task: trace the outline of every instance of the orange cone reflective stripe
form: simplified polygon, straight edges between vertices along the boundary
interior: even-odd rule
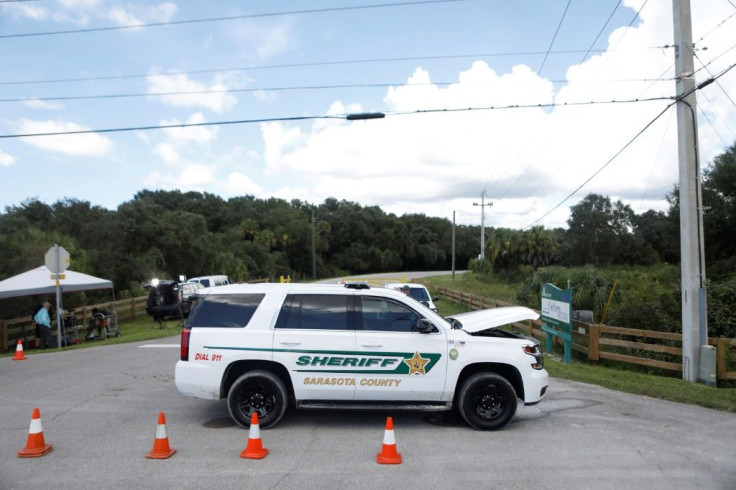
[[[30,458],[43,456],[52,450],[53,446],[45,443],[40,414],[40,410],[37,408],[33,408],[32,417],[26,447],[18,452],[18,457],[25,458]]]

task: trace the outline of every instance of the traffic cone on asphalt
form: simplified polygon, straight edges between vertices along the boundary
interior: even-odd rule
[[[40,411],[37,407],[33,409],[26,447],[18,452],[18,457],[23,458],[31,458],[43,456],[52,450],[52,445],[45,443],[40,415]]]
[[[382,449],[380,453],[377,454],[377,462],[380,464],[402,464],[402,457],[397,451],[396,441],[395,437],[392,417],[387,417]]]
[[[261,437],[257,412],[253,412],[249,431],[249,435],[246,448],[241,452],[240,457],[250,459],[262,459],[269,453],[269,449],[263,448]]]
[[[176,449],[170,448],[165,425],[165,416],[164,412],[159,412],[154,443],[152,451],[148,452],[145,456],[150,459],[165,459],[171,457],[176,451]]]
[[[23,348],[22,341],[21,339],[18,339],[15,355],[13,359],[14,360],[26,360],[27,358],[24,354]]]

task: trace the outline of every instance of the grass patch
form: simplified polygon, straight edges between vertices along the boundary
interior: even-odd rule
[[[679,379],[590,364],[573,360],[570,364],[566,364],[548,355],[545,358],[545,367],[551,376],[576,381],[592,384],[624,392],[731,412],[736,412],[736,388],[714,388],[700,384],[687,382]]]
[[[180,334],[180,329],[176,328],[176,322],[167,322],[168,329],[160,329],[158,324],[153,322],[152,317],[145,315],[132,319],[120,320],[119,325],[121,337],[111,337],[104,340],[84,341],[85,329],[79,331],[80,344],[63,347],[63,350],[73,350],[89,348],[97,346],[151,340],[175,336]],[[52,352],[57,350],[24,349],[25,355],[32,355],[37,353]],[[2,354],[2,357],[9,356],[13,356],[15,352],[15,344],[12,351]]]
[[[423,278],[417,281],[429,286],[442,287],[460,290],[510,303],[517,303],[517,294],[521,283],[512,284],[501,281],[484,282],[478,279],[476,275],[471,273],[464,273],[462,274],[456,274],[454,282],[451,275],[447,276],[434,276]]]
[[[659,376],[626,368],[599,365],[575,359],[570,364],[566,364],[555,356],[562,356],[559,354],[545,355],[545,367],[549,373],[553,377],[592,384],[623,392],[736,413],[736,387],[730,386],[715,388],[701,384],[687,382],[675,377]],[[479,281],[464,277],[472,274],[456,275],[454,287],[450,276],[428,278],[427,283],[469,291],[496,299],[514,302],[512,298],[497,297],[491,292],[480,292],[474,288]],[[436,303],[441,315],[445,316],[469,311],[469,309],[459,304],[440,298]],[[486,285],[485,291],[502,291],[505,289],[496,285]],[[473,289],[464,289],[469,286]]]

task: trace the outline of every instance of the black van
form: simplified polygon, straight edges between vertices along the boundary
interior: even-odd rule
[[[171,280],[162,280],[160,281],[152,281],[147,301],[146,311],[155,321],[159,321],[165,318],[184,318],[188,317],[191,307],[190,297],[203,287],[200,283],[181,283]]]

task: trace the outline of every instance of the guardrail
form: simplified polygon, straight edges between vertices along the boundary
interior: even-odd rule
[[[586,323],[573,320],[572,342],[572,350],[585,354],[589,360],[596,362],[602,359],[675,371],[682,371],[682,335],[678,333],[655,331]],[[720,337],[708,337],[708,344],[716,347],[716,375],[718,380],[736,380],[736,339]],[[440,296],[474,310],[515,305],[501,301],[447,288],[433,288]],[[542,322],[537,320],[512,324],[529,335],[543,339],[547,336],[541,329]],[[555,344],[561,344],[560,339],[555,339]]]

